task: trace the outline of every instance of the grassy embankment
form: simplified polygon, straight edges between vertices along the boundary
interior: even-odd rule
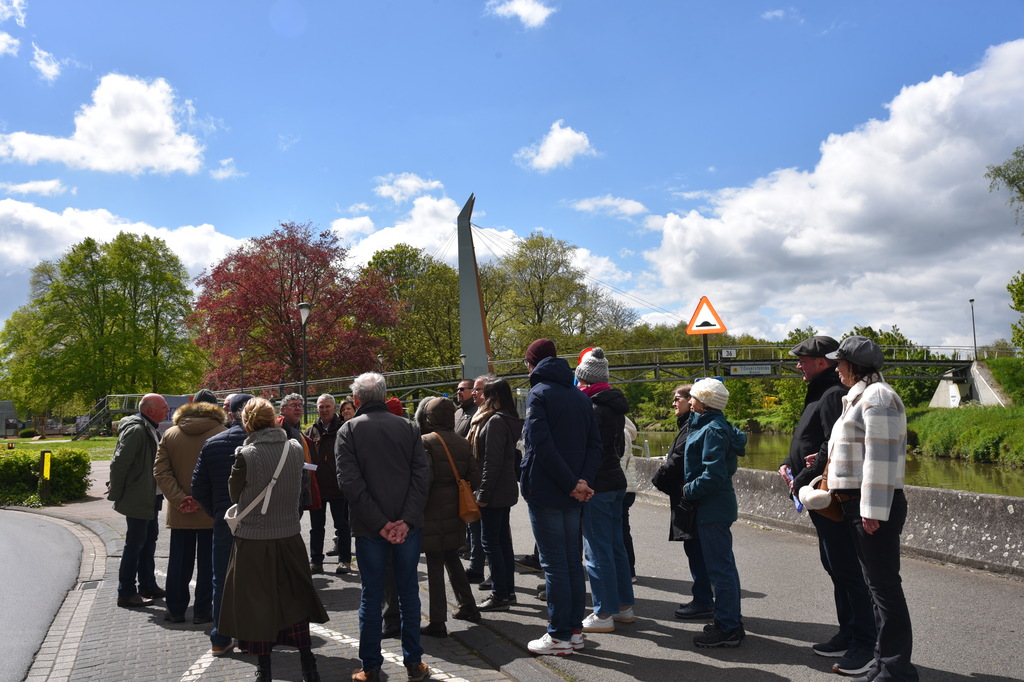
[[[991,462],[1017,467],[1024,466],[1024,407],[983,406],[968,404],[956,409],[917,409],[908,411],[908,427],[911,433],[911,442],[917,452],[925,456],[946,457],[974,462]],[[1024,404],[1024,360],[1013,358],[999,358],[987,362],[995,378],[1017,406]]]

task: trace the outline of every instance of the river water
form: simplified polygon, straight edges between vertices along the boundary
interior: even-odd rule
[[[919,457],[909,455],[904,479],[908,485],[1024,497],[1024,470],[989,464],[972,463],[959,460]],[[740,466],[751,469],[776,471],[788,453],[791,437],[787,435],[748,434],[747,456],[740,461]],[[675,433],[657,432],[641,432],[635,445],[642,445],[647,441],[651,457],[666,455],[675,437]]]

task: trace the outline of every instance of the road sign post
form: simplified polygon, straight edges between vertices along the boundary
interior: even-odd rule
[[[726,327],[707,297],[703,296],[697,306],[686,328],[686,333],[690,335],[702,335],[703,362],[705,374],[710,376],[708,334],[726,333]]]

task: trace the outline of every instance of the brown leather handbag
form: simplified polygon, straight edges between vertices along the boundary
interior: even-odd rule
[[[441,444],[445,451],[448,458],[457,484],[459,501],[459,517],[465,523],[471,523],[480,519],[481,515],[480,509],[476,500],[469,482],[461,478],[459,475],[447,445],[441,436],[435,433],[434,435]]]

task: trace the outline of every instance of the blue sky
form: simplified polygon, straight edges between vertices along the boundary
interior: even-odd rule
[[[1004,161],[1024,138],[1024,4],[1016,0],[778,4],[770,2],[543,0],[104,2],[0,0],[0,229],[2,318],[27,301],[29,269],[89,235],[106,240],[122,229],[162,236],[195,275],[248,237],[266,234],[281,221],[309,222],[338,231],[356,264],[403,240],[453,263],[454,216],[473,192],[480,259],[537,229],[579,246],[578,260],[594,280],[611,285],[652,322],[687,320],[701,296],[708,296],[731,331],[775,338],[808,324],[837,335],[858,324],[886,327],[894,323],[919,344],[970,344],[970,298],[975,298],[979,343],[1009,337],[1013,319],[1005,286],[1024,260],[1024,240],[1002,193],[988,193],[985,166]]]

